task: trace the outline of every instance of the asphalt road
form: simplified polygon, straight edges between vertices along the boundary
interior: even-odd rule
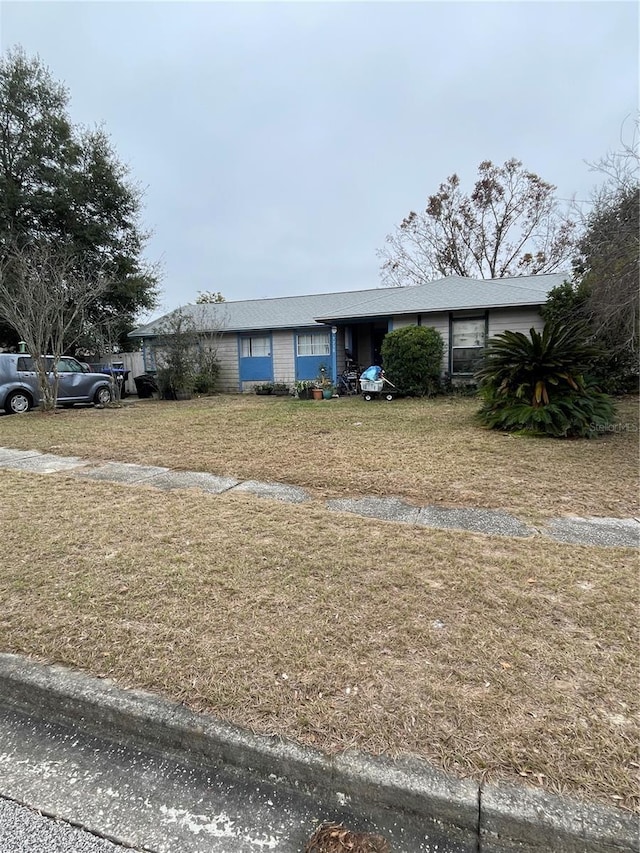
[[[0,853],[116,853],[124,848],[61,821],[53,819],[12,801],[0,798]]]
[[[0,801],[3,805],[0,822],[8,824],[0,830],[0,853],[108,853],[130,848],[165,853],[300,853],[315,827],[324,820],[341,821],[356,831],[376,832],[387,837],[396,853],[470,853],[477,849],[475,835],[466,832],[458,839],[443,836],[442,828],[431,824],[427,833],[424,821],[371,806],[364,818],[358,803],[337,792],[334,802],[320,801],[296,789],[295,781],[275,777],[259,778],[228,766],[186,765],[163,753],[141,752],[136,748],[107,741],[0,707]],[[58,824],[8,801],[20,802],[64,821]],[[56,829],[70,846],[57,846]],[[115,846],[100,840],[90,833],[114,841]],[[86,827],[91,833],[78,832],[74,826]],[[35,832],[48,833],[39,841]]]

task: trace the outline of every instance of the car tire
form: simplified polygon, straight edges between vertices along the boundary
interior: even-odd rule
[[[8,395],[5,401],[5,410],[7,414],[22,414],[27,412],[33,407],[33,402],[30,396],[26,392],[20,391],[14,391]]]
[[[106,386],[103,386],[96,391],[94,395],[94,404],[104,406],[111,402],[112,397],[110,389]]]

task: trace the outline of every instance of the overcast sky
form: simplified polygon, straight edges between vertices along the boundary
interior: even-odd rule
[[[359,289],[379,286],[378,247],[410,210],[423,208],[427,197],[454,171],[470,189],[482,159],[500,163],[513,156],[557,187],[559,198],[586,198],[597,178],[585,164],[618,147],[622,123],[638,106],[638,5],[633,2],[200,2],[1,2],[0,41],[3,50],[17,44],[39,57],[70,90],[72,120],[85,124],[104,123],[120,158],[146,190],[143,222],[153,233],[146,254],[163,265],[161,311],[195,300],[199,290],[221,291],[229,300]]]

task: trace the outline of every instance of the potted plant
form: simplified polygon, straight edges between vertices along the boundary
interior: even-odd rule
[[[274,385],[271,383],[264,383],[262,384],[258,384],[254,386],[254,393],[257,395],[271,395],[274,390]]]
[[[312,390],[315,384],[310,380],[299,380],[295,382],[295,398],[307,400],[312,398]]]
[[[319,373],[314,383],[314,399],[329,399],[333,396],[334,390],[333,383],[330,377],[328,376],[326,366],[322,364],[319,367]]]
[[[272,393],[276,396],[289,396],[290,392],[290,389],[288,385],[284,383],[274,383],[272,387]]]

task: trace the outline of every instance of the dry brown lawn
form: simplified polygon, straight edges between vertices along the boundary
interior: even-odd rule
[[[37,476],[0,470],[0,517],[4,558],[0,566],[0,647],[115,678],[122,684],[150,688],[258,732],[281,734],[329,751],[355,747],[375,753],[416,753],[455,773],[481,778],[507,778],[628,808],[638,808],[638,577],[635,551],[568,546],[538,537],[518,540],[381,523],[325,510],[319,500],[294,507],[236,493],[215,497],[189,491],[164,493],[149,487],[123,487],[67,475]],[[275,398],[226,396],[181,403],[135,401],[120,409],[88,409],[0,418],[0,445],[83,457],[151,464],[304,486],[316,497],[391,494],[418,504],[504,508],[532,522],[560,514],[637,516],[638,414],[635,399],[620,402],[616,430],[598,440],[569,442],[516,437],[483,430],[474,424],[475,402],[468,398],[364,403],[360,398],[314,403]]]
[[[4,555],[0,570],[0,645],[4,649],[115,678],[122,685],[152,689],[255,731],[290,737],[328,751],[355,747],[375,753],[417,753],[452,772],[477,778],[512,779],[629,809],[638,806],[637,555],[630,550],[568,546],[538,537],[522,540],[423,529],[332,513],[316,502],[296,507],[235,493],[212,497],[192,491],[167,492],[91,481],[65,474],[41,476],[0,470],[0,519]],[[413,417],[412,437],[397,435],[376,410],[361,413],[362,433],[354,426],[356,406],[329,405],[318,411],[222,400],[205,405],[131,408],[119,413],[86,411],[52,418],[3,418],[13,434],[1,443],[17,445],[22,423],[29,447],[44,423],[59,451],[133,459],[263,477],[275,472],[273,454],[285,445],[285,424],[300,420],[317,428],[316,454],[311,464],[294,440],[281,479],[315,484],[321,450],[335,460],[335,442],[347,458],[336,474],[341,482],[358,475],[363,437],[377,433],[396,466],[396,448],[418,447],[419,420],[412,405],[384,408],[388,418]],[[619,436],[601,444],[548,444],[535,451],[526,442],[478,434],[477,445],[494,446],[498,472],[508,461],[539,452],[544,480],[559,484],[559,475],[544,459],[547,451],[568,470],[579,469],[577,451],[610,456]],[[276,424],[272,454],[267,439],[247,436],[247,460],[224,461],[220,448],[237,446],[236,432],[246,423],[244,406]],[[508,494],[518,494],[525,509],[525,490],[502,484],[497,476],[497,497],[473,480],[476,502],[505,505]],[[451,403],[453,433],[467,430],[468,406]],[[367,465],[362,492],[384,483],[375,465]],[[461,498],[447,478],[440,478],[440,495]],[[436,482],[432,466],[424,466],[421,483]],[[429,429],[446,440],[446,430],[431,420]],[[406,471],[397,479],[410,491],[412,479]],[[594,479],[590,488],[615,495]],[[328,472],[322,486],[337,489]],[[338,439],[341,423],[351,439]],[[261,445],[265,459],[251,459]],[[559,506],[547,498],[548,512]]]
[[[615,431],[596,440],[563,441],[512,436],[478,428],[473,419],[478,404],[470,398],[441,398],[429,401],[406,400],[365,402],[359,398],[317,402],[244,395],[207,398],[181,403],[138,400],[120,409],[59,411],[52,415],[33,413],[22,417],[0,417],[0,445],[79,456],[158,465],[185,470],[198,470],[245,479],[269,480],[300,485],[324,496],[395,495],[418,504],[503,508],[534,521],[560,514],[630,516],[638,515],[638,399],[620,401]]]

